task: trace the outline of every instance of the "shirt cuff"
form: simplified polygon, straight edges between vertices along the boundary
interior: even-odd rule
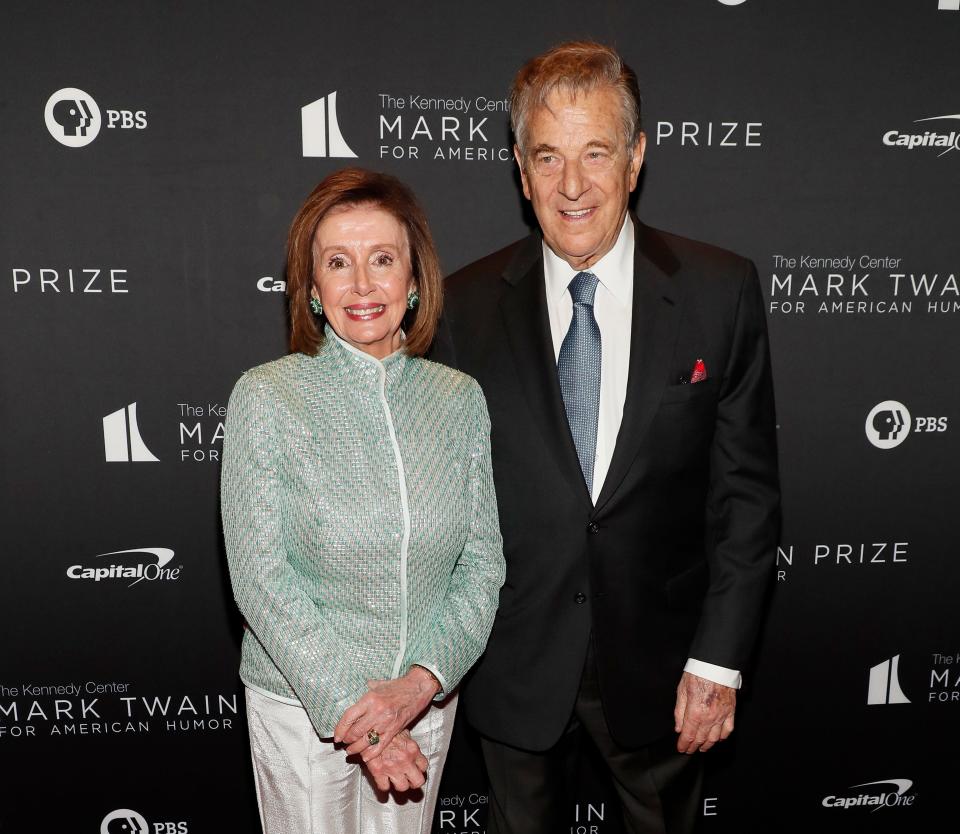
[[[684,671],[713,682],[736,689],[740,689],[742,685],[742,677],[739,670],[731,669],[691,658],[686,661]]]

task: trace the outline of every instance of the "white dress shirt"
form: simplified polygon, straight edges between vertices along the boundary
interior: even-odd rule
[[[601,386],[592,496],[594,504],[600,493],[610,465],[622,419],[629,371],[634,273],[634,226],[627,215],[616,241],[610,251],[587,270],[597,276],[598,284],[594,300],[594,313],[601,335]],[[543,242],[543,250],[546,299],[555,359],[559,357],[560,347],[572,321],[573,303],[567,287],[578,272],[557,255]],[[723,685],[739,688],[742,682],[739,671],[692,659],[685,664],[685,671]]]

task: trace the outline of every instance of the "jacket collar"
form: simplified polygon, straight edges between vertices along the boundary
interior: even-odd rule
[[[334,362],[340,369],[343,376],[349,376],[355,379],[368,379],[372,382],[378,382],[382,379],[389,388],[402,377],[404,369],[409,359],[403,347],[381,360],[364,352],[340,337],[327,322],[324,329],[325,339],[317,354],[318,359]]]

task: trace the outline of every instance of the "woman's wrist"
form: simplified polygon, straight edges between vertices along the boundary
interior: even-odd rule
[[[441,692],[443,688],[437,677],[428,668],[414,663],[410,668],[407,674],[413,677],[417,684],[429,693],[430,700],[437,694]]]

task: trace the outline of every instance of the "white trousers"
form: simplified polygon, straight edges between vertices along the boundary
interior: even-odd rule
[[[410,731],[429,763],[425,786],[400,794],[379,792],[357,757],[351,756],[349,762],[343,746],[334,746],[332,739],[319,739],[304,708],[275,700],[246,687],[247,714],[257,797],[264,834],[430,834],[441,774],[450,743],[457,702],[457,694],[440,704],[432,704]]]

